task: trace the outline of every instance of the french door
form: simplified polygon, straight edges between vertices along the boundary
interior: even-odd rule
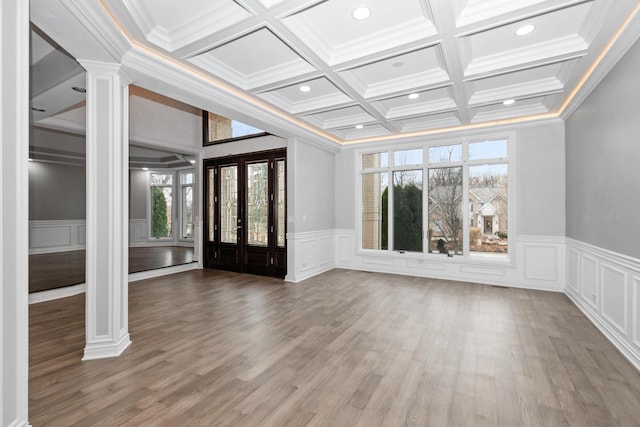
[[[285,277],[286,270],[286,150],[273,151],[237,156],[206,160],[204,164],[205,176],[204,206],[206,206],[204,263],[206,267],[277,277]]]

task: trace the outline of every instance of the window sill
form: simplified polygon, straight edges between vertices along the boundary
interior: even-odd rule
[[[494,255],[482,254],[478,254],[446,256],[445,254],[409,252],[360,249],[359,249],[355,252],[357,256],[373,257],[383,259],[392,259],[431,262],[441,262],[454,264],[473,265],[512,268],[516,267],[512,256],[501,257]]]

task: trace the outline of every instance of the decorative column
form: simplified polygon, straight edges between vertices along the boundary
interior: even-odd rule
[[[1,0],[0,5],[0,242],[0,343],[2,351],[0,358],[0,426],[28,426],[28,199],[29,100],[29,2],[21,0]]]
[[[130,344],[128,325],[128,130],[129,81],[125,82],[119,73],[120,65],[90,61],[79,61],[87,71],[86,124],[86,147],[87,195],[86,224],[86,343],[83,360],[113,357],[120,355]]]

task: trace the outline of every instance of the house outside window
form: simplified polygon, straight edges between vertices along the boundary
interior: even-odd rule
[[[405,253],[445,253],[451,256],[482,256],[506,260],[509,247],[509,173],[508,139],[496,139],[487,141],[436,144],[408,149],[388,150],[361,154],[361,249]]]

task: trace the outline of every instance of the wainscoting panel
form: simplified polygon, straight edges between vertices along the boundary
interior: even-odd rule
[[[287,274],[284,281],[296,283],[326,271],[333,269],[335,265],[336,252],[335,247],[335,234],[334,230],[324,230],[320,231],[287,234]]]
[[[571,288],[575,293],[580,293],[580,282],[579,278],[580,264],[580,253],[573,249],[569,248],[567,250],[567,286]]]
[[[148,239],[147,237],[148,223],[146,219],[131,219],[129,222],[129,244],[135,244],[146,243]]]
[[[569,297],[616,347],[640,370],[640,294],[640,260],[571,239],[567,239],[567,252],[569,262],[567,284],[565,291]],[[571,284],[574,267],[579,270],[577,287]]]
[[[634,277],[633,282],[633,296],[632,309],[633,317],[633,342],[640,352],[640,277]]]
[[[557,247],[552,246],[534,245],[530,245],[525,247],[524,248],[524,256],[525,268],[524,275],[525,279],[533,280],[552,281],[557,280],[558,275],[557,268],[558,267],[557,260],[558,260]]]
[[[603,262],[601,265],[601,279],[600,281],[602,289],[601,293],[602,297],[602,312],[604,317],[623,334],[627,334],[626,318],[627,312],[626,301],[628,301],[627,292],[627,274],[619,269]]]
[[[34,220],[29,222],[29,253],[31,254],[60,252],[84,249],[86,228],[84,220]]]
[[[598,310],[599,304],[599,288],[598,284],[599,278],[597,273],[598,267],[598,263],[597,259],[586,254],[582,255],[580,264],[581,266],[580,277],[582,293],[582,298],[595,309]]]
[[[563,291],[565,286],[565,246],[563,237],[549,236],[518,236],[513,252],[511,262],[480,255],[469,257],[449,257],[439,254],[385,253],[359,250],[356,233],[352,230],[335,230],[336,248],[336,257],[335,266],[340,268],[437,278],[542,290]]]

